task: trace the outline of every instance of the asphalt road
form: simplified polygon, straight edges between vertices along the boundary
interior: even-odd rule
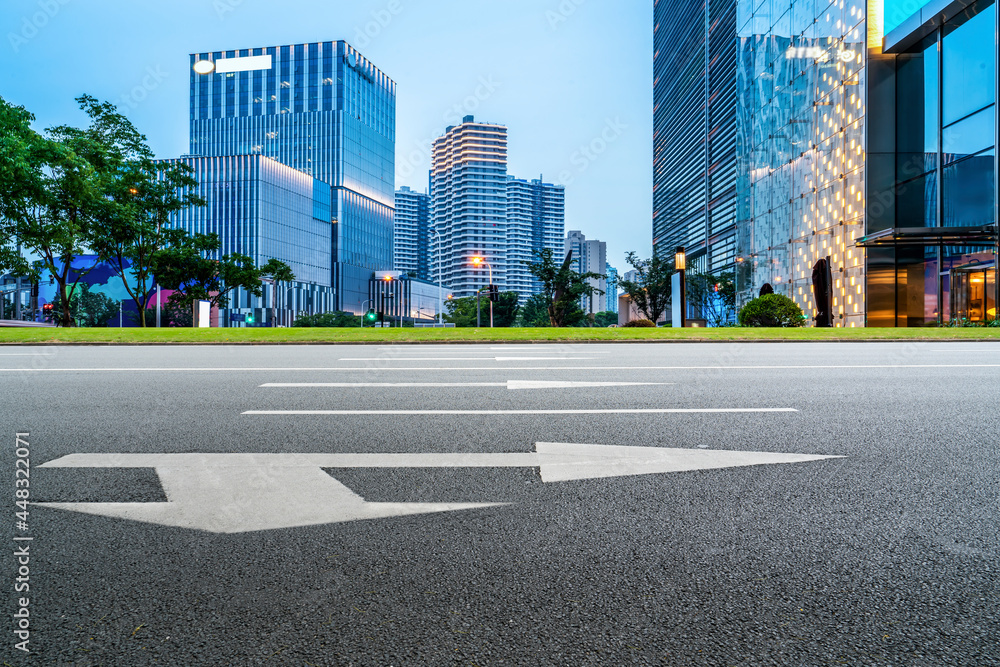
[[[919,343],[221,347],[0,347],[0,422],[5,543],[0,558],[7,623],[0,637],[3,665],[922,665],[1000,665],[1000,469],[1000,344]],[[707,469],[648,472],[658,466],[623,449],[582,467],[545,468],[552,460],[536,442],[681,449],[670,461],[705,458]],[[30,505],[26,531],[15,528],[16,432],[29,432],[31,502],[63,505]],[[19,597],[30,595],[29,654],[16,649]],[[838,457],[757,465],[732,451]],[[30,546],[30,592],[14,593],[19,564],[12,553]],[[106,454],[194,455],[187,457],[108,458]],[[589,478],[552,480],[567,469]],[[586,387],[569,383],[642,383]]]

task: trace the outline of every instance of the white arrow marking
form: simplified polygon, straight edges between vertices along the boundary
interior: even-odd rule
[[[561,381],[532,381],[510,380],[506,382],[452,383],[303,383],[266,383],[259,386],[263,388],[428,388],[451,387],[505,387],[509,390],[548,389],[583,388],[590,387],[647,386],[658,385],[667,386],[675,383],[627,382],[583,382]]]
[[[543,482],[550,482],[820,460],[841,457],[815,455],[678,449],[539,442],[534,453],[417,454],[72,454],[44,464],[39,467],[96,468],[155,468],[169,501],[164,503],[36,503],[58,509],[219,533],[235,533],[499,506],[507,503],[369,503],[321,469],[325,468],[538,467]]]

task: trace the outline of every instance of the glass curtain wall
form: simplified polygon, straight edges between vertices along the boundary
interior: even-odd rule
[[[863,233],[866,87],[865,51],[867,39],[866,3],[862,0],[843,0],[831,3],[800,0],[739,0],[737,21],[739,37],[737,127],[737,291],[740,306],[756,296],[765,282],[800,305],[808,318],[816,312],[811,283],[813,266],[820,258],[828,258],[832,268],[834,326],[864,326],[864,256],[853,240]]]
[[[885,200],[870,217],[869,232],[890,228],[982,228],[996,223],[996,155],[997,19],[994,1],[978,2],[944,24],[907,52],[895,56],[895,178],[879,197]],[[869,326],[933,326],[955,320],[982,321],[996,318],[995,246],[901,245],[869,249]]]

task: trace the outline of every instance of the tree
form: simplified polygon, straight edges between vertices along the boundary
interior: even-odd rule
[[[520,309],[518,322],[520,326],[527,327],[547,327],[551,326],[548,311],[549,297],[544,294],[535,294],[527,299],[524,305]]]
[[[97,150],[85,137],[63,137],[55,130],[48,131],[54,138],[42,136],[29,128],[34,116],[21,107],[13,106],[0,97],[0,237],[5,240],[0,247],[0,267],[37,282],[43,270],[47,270],[56,282],[61,301],[59,323],[65,326],[75,326],[70,310],[73,294],[89,270],[75,261],[84,253],[95,226],[95,215],[103,204],[99,175],[84,156]],[[24,250],[40,258],[38,262],[30,263],[23,257]]]
[[[594,320],[595,326],[604,328],[618,324],[618,314],[612,311],[603,311],[596,314]]]
[[[655,255],[649,260],[639,260],[635,252],[629,252],[626,257],[627,261],[637,272],[637,280],[631,281],[620,277],[618,283],[623,292],[627,294],[639,312],[655,324],[664,314],[671,297],[671,278],[675,271],[673,260],[664,260]]]
[[[91,291],[91,287],[86,284],[81,284],[71,297],[68,310],[73,314],[74,320],[82,327],[106,327],[109,320],[119,314],[120,308],[119,303],[101,292]],[[61,295],[57,294],[53,302],[53,309],[57,311],[63,311]]]
[[[361,327],[361,317],[344,311],[336,311],[312,315],[308,315],[300,317],[294,321],[292,327],[324,327],[357,328]]]
[[[511,327],[516,324],[519,307],[518,303],[519,297],[518,292],[508,291],[500,293],[498,301],[493,303],[494,325],[497,327]],[[483,307],[488,307],[485,302]]]
[[[156,162],[143,134],[111,104],[83,95],[76,100],[89,117],[90,125],[84,130],[63,126],[52,130],[61,140],[87,147],[85,157],[97,170],[103,202],[97,213],[98,223],[88,241],[100,260],[111,266],[136,304],[140,326],[146,327],[146,305],[155,288],[153,267],[158,253],[181,238],[169,225],[171,214],[186,208],[204,205],[204,200],[190,192],[198,183],[191,175],[193,169],[182,163]]]
[[[529,272],[541,282],[543,287],[542,293],[546,296],[548,313],[551,327],[572,326],[584,319],[585,315],[579,304],[581,298],[596,293],[603,294],[603,291],[589,284],[588,279],[603,279],[605,275],[591,272],[579,273],[571,269],[571,256],[569,252],[561,265],[556,265],[551,248],[533,252],[537,261],[526,263]]]
[[[791,299],[783,295],[772,293],[753,299],[742,308],[739,314],[739,322],[741,326],[750,327],[803,327],[806,321],[805,317],[800,307]]]
[[[170,303],[191,311],[195,301],[208,301],[212,307],[225,308],[229,303],[229,294],[238,287],[259,298],[263,293],[262,280],[267,279],[276,282],[290,282],[295,280],[295,276],[286,264],[273,258],[259,268],[249,256],[236,253],[225,255],[218,259],[212,259],[204,255],[217,253],[220,244],[217,234],[188,236],[183,230],[169,229],[163,231],[169,245],[156,251],[150,261],[150,267],[161,286],[174,291],[169,298]]]
[[[733,274],[728,272],[716,275],[703,273],[695,274],[687,278],[687,293],[689,302],[698,304],[700,311],[711,327],[723,326],[732,322],[735,318],[736,290]]]
[[[460,328],[465,327],[472,327],[476,326],[476,297],[451,298],[445,303],[447,312],[444,316],[445,321],[451,323]]]

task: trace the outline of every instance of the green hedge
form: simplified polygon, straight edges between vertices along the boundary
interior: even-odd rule
[[[625,327],[654,328],[656,327],[655,323],[648,319],[636,319],[628,322],[621,326]]]
[[[748,302],[740,311],[738,317],[740,325],[746,327],[799,327],[804,326],[806,319],[801,308],[789,298],[780,294],[767,294]]]

